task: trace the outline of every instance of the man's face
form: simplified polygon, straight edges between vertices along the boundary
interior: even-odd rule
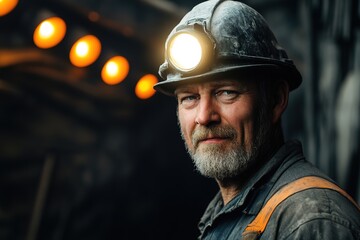
[[[182,136],[185,142],[186,147],[194,162],[197,168],[203,175],[221,180],[221,179],[237,177],[243,173],[248,167],[251,162],[254,161],[263,142],[268,129],[264,129],[265,124],[259,124],[263,122],[264,115],[259,107],[258,100],[258,91],[255,83],[250,81],[228,80],[186,85],[177,88],[175,92],[178,102],[178,118]]]

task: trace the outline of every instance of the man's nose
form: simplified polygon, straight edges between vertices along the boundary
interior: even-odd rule
[[[220,122],[220,118],[221,119],[219,114],[218,107],[211,97],[206,98],[204,97],[205,98],[200,98],[200,101],[198,106],[197,113],[195,120],[196,123],[201,125],[205,125],[205,126],[213,123]]]

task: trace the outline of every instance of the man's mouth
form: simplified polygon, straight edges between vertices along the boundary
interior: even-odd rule
[[[196,144],[197,145],[201,144],[199,143],[211,144],[215,144],[224,142],[225,140],[229,140],[229,137],[215,136],[210,136],[208,137],[202,138],[197,141]]]
[[[193,145],[195,149],[199,146],[200,143],[207,144],[221,144],[225,142],[226,141],[232,140],[236,138],[236,132],[233,128],[222,126],[224,127],[211,128],[213,129],[207,128],[199,128],[193,133],[192,138]]]

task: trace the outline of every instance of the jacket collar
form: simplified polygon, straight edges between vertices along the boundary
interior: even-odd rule
[[[251,214],[255,215],[260,209],[265,199],[265,197],[271,189],[277,179],[283,171],[278,171],[274,173],[278,168],[286,170],[285,165],[290,165],[299,158],[293,158],[296,156],[302,156],[302,147],[300,142],[296,140],[292,140],[285,143],[261,169],[250,179],[241,192],[225,206],[223,206],[223,200],[219,191],[209,204],[205,212],[200,221],[199,226],[201,232],[207,225],[211,225],[213,221],[221,215],[234,211],[236,209],[242,209],[243,214]],[[265,195],[262,199],[263,201],[251,201],[251,203],[247,204],[248,200],[258,194]]]

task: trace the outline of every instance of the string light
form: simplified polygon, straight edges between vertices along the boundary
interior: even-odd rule
[[[66,34],[67,28],[65,21],[59,17],[51,17],[42,21],[35,29],[33,35],[33,40],[35,45],[40,48],[47,49],[58,45],[64,38]],[[96,61],[100,55],[102,48],[100,40],[95,35],[87,35],[78,39],[71,47],[69,55],[70,62],[77,67],[85,67],[90,65]],[[102,68],[101,73],[101,77],[104,82],[109,85],[114,85],[120,83],[128,76],[130,68],[128,60],[122,56],[114,56],[107,61]],[[135,93],[138,98],[143,99],[147,99],[153,96],[156,91],[152,88],[158,81],[157,77],[152,74],[148,74],[139,79],[135,87]],[[18,3],[18,0],[0,0],[0,16],[4,16],[14,9]],[[97,19],[92,19],[90,20],[94,21]]]

